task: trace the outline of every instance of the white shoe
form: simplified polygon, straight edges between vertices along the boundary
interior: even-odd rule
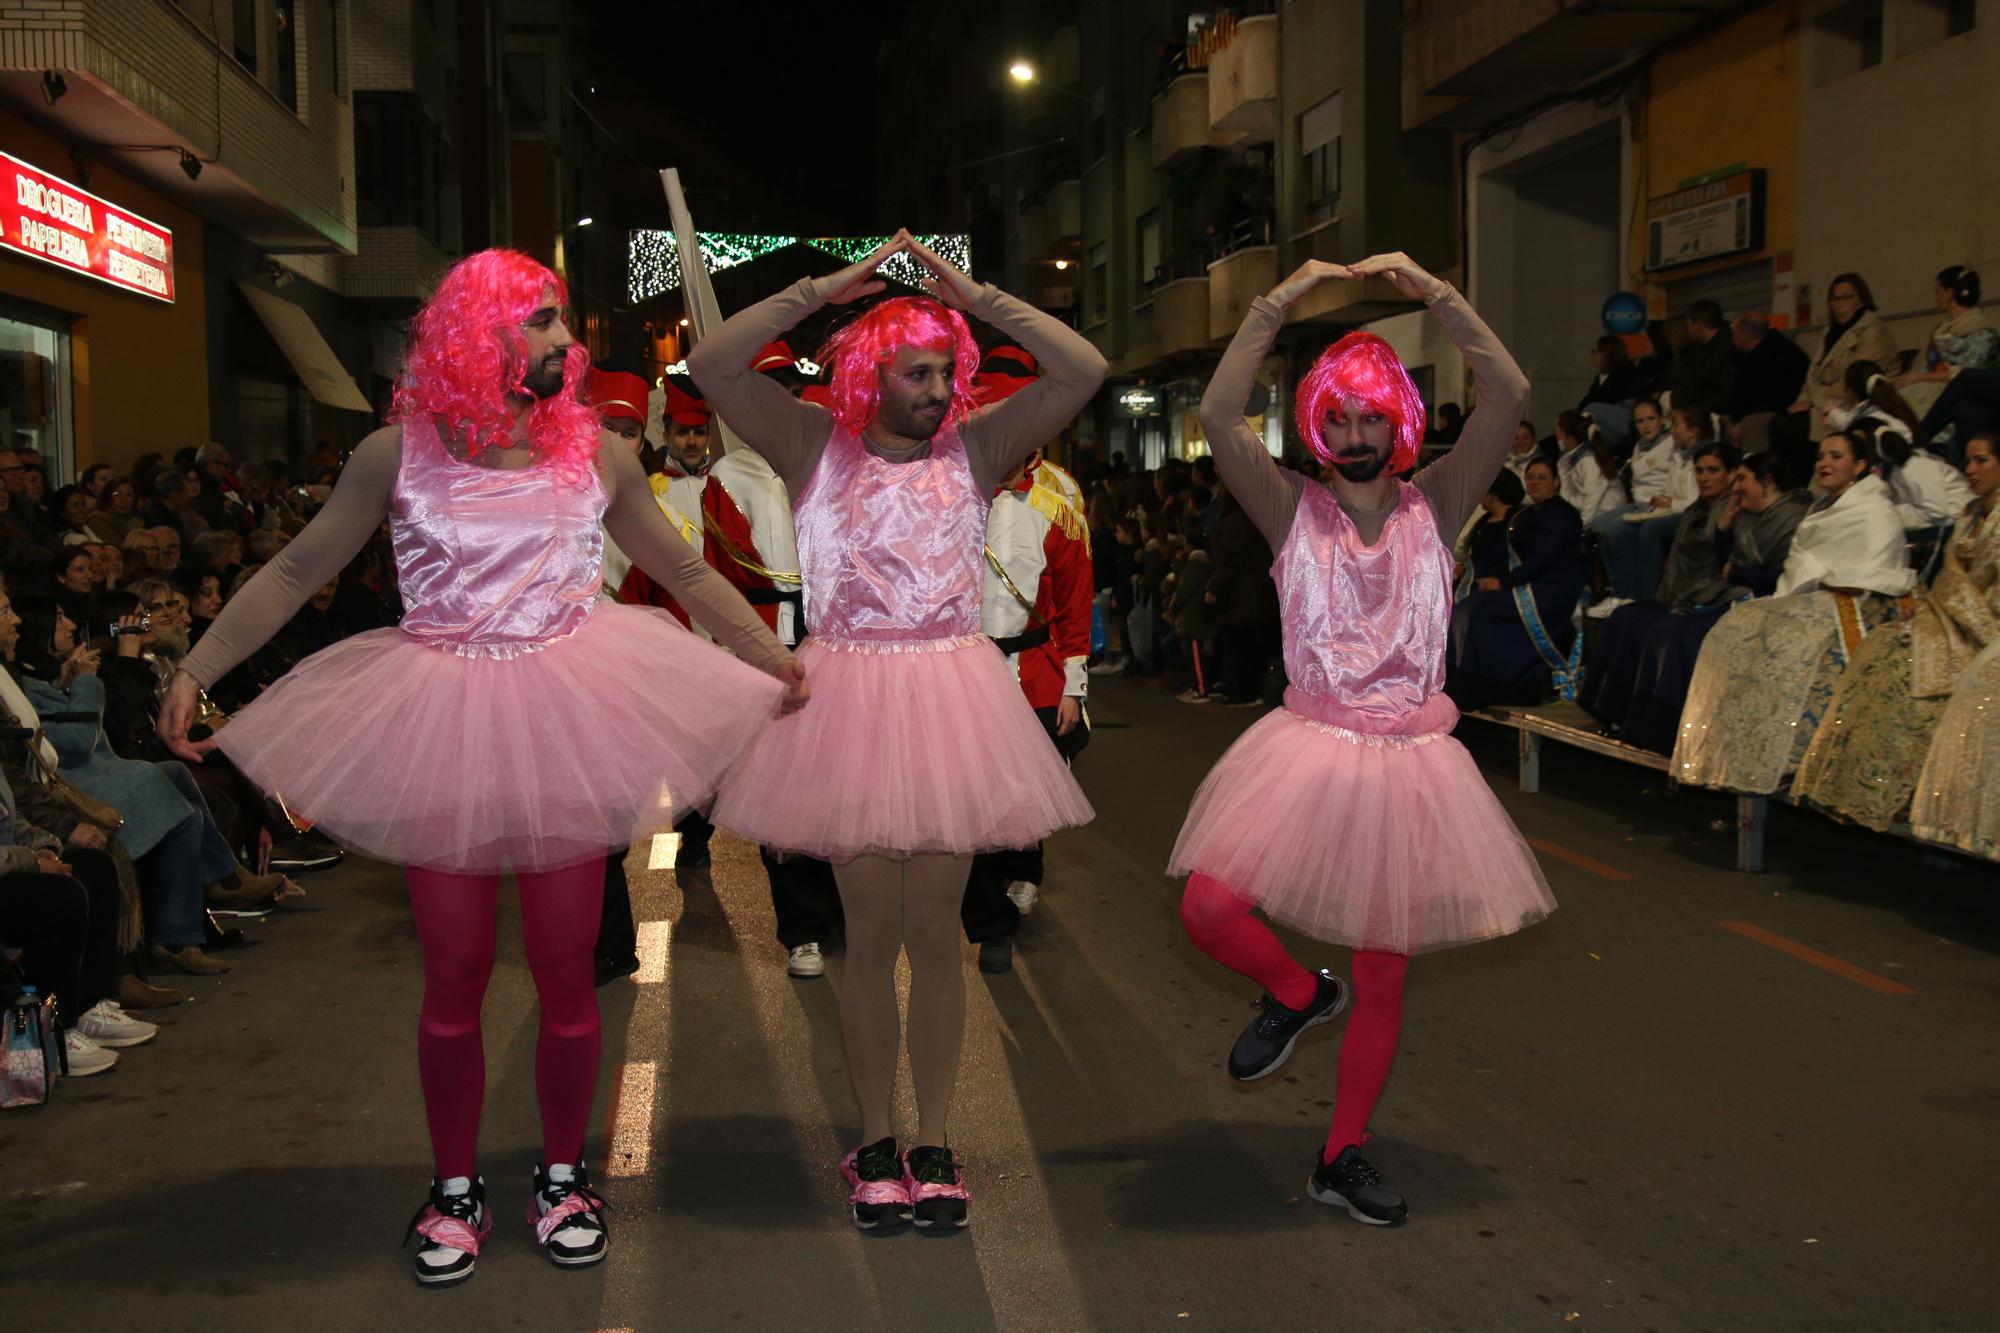
[[[1607,596],[1588,608],[1585,614],[1587,618],[1595,620],[1606,619],[1621,607],[1631,604],[1632,600],[1614,596]]]
[[[124,1048],[145,1044],[158,1035],[158,1026],[131,1017],[114,1001],[107,999],[99,1002],[77,1020],[74,1029],[100,1047]]]
[[[69,1077],[88,1077],[108,1071],[118,1063],[119,1057],[115,1052],[103,1048],[83,1033],[73,1028],[64,1032]]]
[[[791,950],[788,957],[787,971],[790,976],[797,978],[817,978],[824,975],[825,965],[820,945],[816,943],[805,943]]]
[[[1038,893],[1038,886],[1033,883],[1025,881],[1009,882],[1005,893],[1021,915],[1027,915],[1031,913],[1036,902]]]

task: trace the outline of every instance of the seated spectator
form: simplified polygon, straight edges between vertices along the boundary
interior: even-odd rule
[[[1927,451],[1912,448],[1920,427],[1914,412],[1879,366],[1867,361],[1856,361],[1848,369],[1839,406],[1829,409],[1829,419],[1844,431],[1864,426],[1875,431],[1880,475],[1889,486],[1906,529],[1921,530],[1928,536],[1940,536],[1962,513],[1972,497],[1962,473]]]
[[[2000,427],[2000,365],[1979,368],[1963,368],[1952,377],[1920,423],[1917,439],[1927,442],[1935,441],[1948,430],[1952,433],[1947,455],[1954,461],[1964,462],[1964,442],[1978,435]]]
[[[12,601],[20,626],[13,658],[23,692],[38,717],[51,716],[43,731],[56,752],[61,775],[88,795],[116,809],[125,819],[117,834],[126,851],[150,871],[155,885],[150,956],[153,964],[200,976],[229,970],[229,965],[203,952],[205,910],[210,899],[234,902],[265,901],[294,888],[281,876],[260,876],[241,869],[187,769],[177,762],[155,764],[117,757],[100,725],[106,700],[96,651],[75,641],[75,627],[52,599],[24,595]],[[91,721],[55,721],[51,714],[91,714]]]
[[[1590,525],[1602,542],[1601,554],[1612,589],[1588,611],[1591,618],[1604,618],[1624,604],[1654,595],[1658,587],[1666,554],[1678,528],[1678,517],[1696,498],[1692,459],[1695,447],[1707,441],[1707,416],[1676,405],[1668,415],[1668,431],[1636,448],[1624,477],[1632,501],[1601,513]],[[1648,400],[1635,409],[1634,418],[1644,436],[1646,407],[1658,408]]]
[[[1457,402],[1446,402],[1438,405],[1434,413],[1434,423],[1427,435],[1426,443],[1446,447],[1456,444],[1463,428],[1463,410]]]
[[[1978,370],[2000,365],[2000,333],[1994,330],[1979,307],[1983,287],[1977,271],[1953,264],[1937,273],[1934,296],[1945,317],[1934,328],[1915,367],[1895,382],[1920,410],[1928,408],[1940,390],[1963,370]]]
[[[1513,510],[1497,533],[1503,567],[1492,573],[1478,573],[1479,567],[1494,568],[1490,560],[1476,556],[1473,589],[1456,604],[1451,615],[1446,690],[1461,709],[1536,702],[1546,697],[1552,686],[1569,691],[1576,663],[1572,648],[1578,639],[1573,615],[1589,574],[1581,545],[1583,525],[1576,509],[1561,495],[1556,465],[1540,457],[1528,466],[1523,484],[1526,501]]]
[[[1524,476],[1527,465],[1538,456],[1544,456],[1534,428],[1530,422],[1522,420],[1517,426],[1504,466],[1518,478]]]
[[[1623,465],[1604,435],[1586,413],[1572,410],[1559,414],[1554,432],[1561,451],[1556,464],[1563,498],[1576,510],[1582,523],[1587,526],[1609,511],[1625,508],[1630,502],[1622,480]]]
[[[79,615],[88,599],[98,586],[96,559],[87,548],[80,546],[62,547],[62,553],[54,567],[57,595]]]
[[[153,559],[153,568],[156,572],[171,575],[181,567],[183,547],[180,530],[176,527],[163,525],[152,529],[157,544]]]
[[[280,529],[259,528],[252,531],[247,538],[246,560],[260,565],[268,563],[290,542],[291,534]]]
[[[1641,386],[1641,396],[1656,399],[1670,390],[1675,354],[1663,320],[1650,320],[1646,332],[1649,351],[1635,363]]]
[[[1857,273],[1838,274],[1828,285],[1827,300],[1829,318],[1799,397],[1792,406],[1788,420],[1771,427],[1780,433],[1772,445],[1784,454],[1800,446],[1801,439],[1820,440],[1832,427],[1827,411],[1840,405],[1848,366],[1863,359],[1881,366],[1898,364],[1899,354],[1894,340],[1879,315],[1869,286]]]
[[[1775,478],[1771,454],[1749,455],[1732,469],[1734,449],[1717,444],[1699,447],[1694,460],[1699,497],[1684,514],[1657,596],[1618,609],[1609,617],[1595,647],[1578,701],[1608,729],[1629,744],[1663,753],[1672,751],[1693,666],[1702,643],[1724,609],[1736,601],[1770,592],[1810,498],[1803,491],[1784,491]]]
[[[1592,347],[1591,356],[1595,373],[1591,385],[1587,387],[1578,401],[1577,410],[1585,410],[1595,403],[1629,405],[1644,396],[1644,377],[1632,362],[1622,339],[1614,335],[1606,334],[1598,338]]]
[[[190,487],[184,475],[172,468],[163,468],[154,474],[151,496],[144,510],[144,521],[150,526],[157,528],[169,528],[178,533],[182,531],[181,513],[190,505]]]
[[[129,577],[138,577],[158,571],[159,559],[159,535],[154,529],[144,526],[135,526],[122,541],[121,548],[124,555],[124,562]]]
[[[225,531],[212,531],[198,536],[191,545],[192,563],[183,573],[213,572],[224,582],[230,581],[241,567],[245,550],[245,540],[237,533]]]
[[[124,577],[122,550],[117,544],[108,542],[93,542],[85,548],[90,551],[96,563],[98,584],[101,590],[110,590],[119,587]]]
[[[89,528],[100,540],[122,545],[127,535],[141,524],[141,517],[135,512],[136,490],[130,477],[114,476],[107,480],[98,498],[98,506],[91,518]]]
[[[96,499],[81,486],[65,486],[57,490],[51,498],[50,504],[57,540],[64,545],[79,545],[100,539],[91,524],[96,510]]]
[[[1914,586],[1904,534],[1887,487],[1873,472],[1877,452],[1872,431],[1831,434],[1821,441],[1815,478],[1821,494],[1797,528],[1774,596],[1735,604],[1714,627],[1696,662],[1671,768],[1680,782],[1768,795],[1795,769],[1828,705],[1842,670],[1866,634],[1897,619],[1900,599]]]
[[[1711,300],[1697,300],[1690,305],[1683,320],[1687,339],[1677,355],[1671,377],[1672,405],[1709,415],[1725,411],[1733,392],[1735,372],[1734,348],[1730,339],[1723,336],[1724,326],[1720,305]]]
[[[1808,354],[1789,338],[1771,329],[1769,316],[1759,310],[1740,313],[1732,323],[1732,343],[1735,366],[1731,392],[1722,409],[1731,421],[1731,438],[1744,452],[1763,452],[1768,448],[1770,423],[1798,400],[1810,362]]]
[[[85,467],[79,475],[77,484],[85,490],[101,504],[103,500],[104,492],[116,473],[109,463],[98,462]]]
[[[195,506],[210,530],[241,531],[247,524],[248,518],[241,493],[241,485],[231,470],[231,457],[227,447],[211,441],[201,446],[195,454],[195,469],[199,479],[194,499]]]
[[[2000,471],[1994,435],[1981,435],[1969,443],[1966,479],[1969,499],[1945,548],[1944,563],[1933,584],[1916,602],[1912,616],[1868,635],[1852,654],[1798,771],[1793,791],[1804,803],[1875,830],[1886,830],[1910,804],[1952,694],[1985,647],[2000,640],[2000,523],[1990,519],[2000,495]],[[1993,767],[1952,769],[1942,765],[1930,780],[1960,788],[1943,806],[1956,811],[1995,807],[1972,794],[1994,781]],[[1973,750],[1956,737],[1944,748],[1961,760]],[[1935,840],[1965,847],[1963,828]],[[1878,437],[1886,449],[1892,437]]]
[[[1495,478],[1461,535],[1455,549],[1455,583],[1461,596],[1468,595],[1475,581],[1504,574],[1507,566],[1504,530],[1512,513],[1525,499],[1525,487],[1515,472],[1503,469]]]

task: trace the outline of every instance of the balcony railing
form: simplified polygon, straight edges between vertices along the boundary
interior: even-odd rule
[[[1267,142],[1276,138],[1278,93],[1277,16],[1271,13],[1230,22],[1227,33],[1208,58],[1208,114],[1210,127],[1229,136],[1232,141]]]
[[[1211,338],[1227,338],[1238,328],[1254,299],[1277,285],[1277,248],[1273,245],[1259,245],[1236,250],[1217,260],[1209,268],[1209,334]]]

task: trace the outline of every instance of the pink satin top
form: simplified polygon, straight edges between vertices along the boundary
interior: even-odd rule
[[[989,500],[977,487],[956,429],[948,428],[934,436],[928,458],[893,463],[869,453],[858,434],[836,425],[811,479],[793,505],[808,630],[817,639],[866,643],[929,641],[979,633],[982,589],[982,553]]]
[[[1451,606],[1452,559],[1420,490],[1399,482],[1400,498],[1373,546],[1364,544],[1354,523],[1328,488],[1310,483],[1303,488],[1298,508],[1273,570],[1281,602],[1285,661],[1289,682],[1285,707],[1318,723],[1370,737],[1419,736],[1450,730],[1458,713],[1442,690]]]
[[[574,632],[591,614],[601,586],[602,534],[600,524],[608,497],[594,469],[582,485],[565,479],[545,464],[514,470],[490,468],[453,458],[429,421],[405,420],[401,462],[390,505],[391,536],[405,612],[400,628],[415,638],[466,656],[512,657]]]

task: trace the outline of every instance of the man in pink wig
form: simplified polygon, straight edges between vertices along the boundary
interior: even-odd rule
[[[1288,685],[1283,707],[1260,720],[1230,748],[1198,789],[1170,862],[1170,874],[1189,875],[1180,913],[1198,948],[1265,987],[1261,1014],[1241,1035],[1227,1061],[1231,1077],[1252,1082],[1280,1069],[1305,1029],[1333,1020],[1348,1004],[1351,990],[1333,971],[1300,966],[1252,909],[1316,938],[1354,948],[1353,1014],[1341,1046],[1332,1125],[1308,1185],[1311,1196],[1374,1226],[1403,1222],[1407,1205],[1359,1152],[1399,1040],[1403,980],[1409,954],[1500,936],[1543,918],[1555,905],[1532,854],[1451,731],[1458,714],[1442,690],[1451,603],[1451,538],[1500,468],[1529,386],[1510,356],[1454,289],[1398,252],[1343,266],[1313,260],[1254,304],[1213,376],[1199,412],[1221,476],[1275,551]],[[1398,476],[1414,465],[1427,414],[1394,350],[1374,334],[1351,332],[1321,355],[1297,388],[1297,429],[1311,455],[1331,471],[1325,485],[1277,465],[1242,416],[1256,376],[1290,305],[1321,281],[1385,278],[1406,298],[1422,301],[1459,347],[1477,379],[1477,406],[1452,452],[1408,482]]]
[[[983,541],[994,488],[1065,424],[1100,385],[1106,364],[1090,343],[1046,314],[971,279],[902,232],[860,263],[825,278],[806,279],[731,319],[689,355],[690,372],[732,427],[773,465],[792,497],[809,638],[798,649],[814,674],[815,707],[773,723],[727,780],[712,817],[767,847],[833,862],[847,927],[840,1018],[864,1139],[842,1162],[856,1226],[964,1227],[969,1198],[945,1132],[964,1029],[964,979],[958,944],[959,909],[974,853],[1026,846],[1092,813],[980,623]],[[835,332],[817,359],[831,367],[830,408],[796,399],[750,366],[759,349],[826,304],[848,302],[884,290],[875,268],[900,251],[928,270],[930,295],[882,300]],[[1007,400],[976,409],[971,387],[980,359],[968,313],[1034,352],[1045,374]],[[901,1037],[895,972],[906,951],[911,975],[908,1042],[918,1111],[917,1146],[899,1153],[890,1118]]]
[[[630,446],[606,430],[582,392],[589,361],[566,327],[562,281],[526,254],[489,249],[456,264],[414,322],[390,423],[360,444],[323,512],[230,602],[171,684],[158,727],[170,749],[191,761],[219,747],[258,785],[359,853],[405,865],[425,969],[417,1056],[436,1168],[428,1201],[414,1220],[417,1282],[438,1287],[466,1281],[491,1226],[474,1157],[485,1079],[479,1008],[493,963],[500,872],[513,869],[540,1011],[535,1074],[544,1145],[527,1211],[535,1240],[558,1266],[587,1266],[604,1258],[609,1237],[581,1158],[600,1052],[591,949],[598,930],[605,855],[709,799],[725,770],[780,707],[804,703],[804,670],[748,606],[665,522]],[[197,694],[255,650],[389,520],[406,614],[398,627],[354,636],[303,661],[208,742],[187,740]],[[605,533],[641,568],[671,591],[736,657],[699,640],[662,612],[599,601]],[[671,697],[631,688],[653,676],[679,682]]]

